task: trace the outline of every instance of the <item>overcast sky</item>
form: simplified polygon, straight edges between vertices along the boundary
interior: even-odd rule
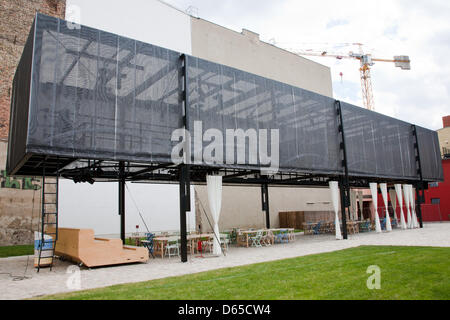
[[[372,81],[376,111],[391,116],[432,129],[442,128],[442,116],[450,115],[450,0],[392,0],[364,1],[342,0],[338,1],[328,0],[300,1],[295,0],[164,0],[168,3],[184,11],[191,6],[195,7],[199,17],[238,31],[245,28],[258,33],[263,41],[271,42],[283,48],[327,50],[331,52],[347,53],[351,50],[357,51],[358,47],[347,47],[340,44],[353,43],[364,43],[365,53],[372,53],[375,58],[391,58],[395,55],[409,55],[411,60],[411,71],[404,71],[395,67],[393,63],[378,62],[372,69]],[[355,60],[341,60],[320,57],[311,59],[330,67],[333,79],[334,98],[362,106],[362,98],[359,74],[359,62]]]

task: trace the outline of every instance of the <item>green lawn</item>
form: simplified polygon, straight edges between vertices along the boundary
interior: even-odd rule
[[[104,288],[43,297],[45,299],[219,299],[223,300],[236,299],[446,299],[450,299],[450,248],[418,247],[363,246],[339,251],[240,267],[229,268],[189,275],[132,284],[118,285]],[[370,265],[378,265],[381,269],[381,289],[369,290],[365,284],[370,274],[365,273]]]
[[[33,255],[34,253],[34,246],[32,245],[16,245],[14,246],[0,246],[0,258],[2,258],[14,256]]]

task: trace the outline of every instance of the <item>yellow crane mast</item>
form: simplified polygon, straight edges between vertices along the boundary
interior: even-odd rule
[[[321,52],[312,50],[299,51],[295,50],[296,51],[291,50],[289,51],[301,56],[311,56],[330,57],[338,59],[356,59],[360,61],[360,76],[362,92],[363,102],[365,109],[374,110],[374,101],[372,88],[371,75],[370,71],[375,62],[388,62],[395,63],[395,67],[399,67],[403,70],[410,70],[410,61],[409,56],[396,56],[392,59],[387,59],[373,58],[371,54],[365,54],[362,49],[362,44],[357,43],[352,45],[358,45],[360,49],[359,53],[350,52],[347,54],[341,55],[343,54],[330,53],[326,51]]]

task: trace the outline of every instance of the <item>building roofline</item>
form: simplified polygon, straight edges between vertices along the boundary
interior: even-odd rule
[[[156,0],[159,2],[186,15],[190,17],[193,19],[201,20],[210,23],[219,27],[243,36],[246,36],[243,33],[224,26],[217,23],[200,17],[194,16],[171,4],[167,3],[163,0]],[[319,66],[326,68],[331,71],[331,68],[328,66],[310,59],[294,53],[286,49],[279,47],[274,44],[259,39],[260,42],[264,44],[269,45],[284,52],[285,52],[305,60],[309,62],[311,62]],[[253,31],[245,28],[242,28],[242,30],[246,30],[259,35],[259,33]]]
[[[260,42],[266,45],[268,45],[287,53],[295,56],[299,58],[323,67],[328,69],[330,70],[332,69],[328,66],[310,59],[294,53],[286,49],[277,46],[273,44],[260,39],[259,40]],[[210,23],[219,27],[235,33],[242,36],[246,36],[241,32],[237,31],[221,25],[217,23],[198,17],[197,17],[190,15],[192,19],[195,19],[204,21]],[[245,28],[242,28],[242,30],[246,30],[259,35],[260,34],[256,32]]]
[[[173,5],[168,3],[163,0],[155,0],[157,1],[164,5],[165,5],[184,14],[188,16],[192,16],[183,10]]]

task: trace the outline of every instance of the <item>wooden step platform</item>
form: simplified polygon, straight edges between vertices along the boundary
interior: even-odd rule
[[[122,244],[121,239],[115,239],[95,238],[93,229],[84,229],[58,228],[58,239],[56,243],[55,255],[66,258],[75,262],[80,263],[88,267],[96,267],[148,261],[149,257],[148,250],[143,247],[127,246]]]

